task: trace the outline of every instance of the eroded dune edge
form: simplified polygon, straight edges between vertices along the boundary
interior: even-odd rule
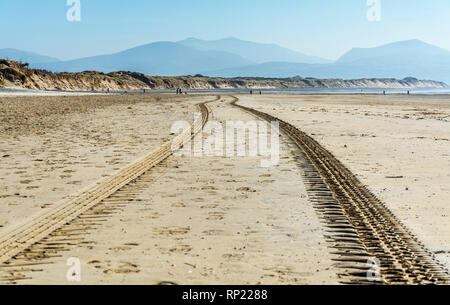
[[[0,87],[7,87],[46,90],[75,91],[96,91],[100,92],[134,90],[141,90],[145,89],[152,90],[156,89],[161,90],[178,88],[191,90],[212,89],[231,89],[256,88],[260,89],[293,88],[447,88],[446,84],[438,81],[420,80],[413,78],[406,78],[402,80],[390,79],[357,79],[353,80],[333,79],[320,79],[296,77],[290,78],[217,78],[205,77],[200,75],[194,76],[166,77],[149,76],[141,73],[125,71],[106,73],[91,71],[76,73],[52,73],[48,71],[31,69],[25,64],[7,60],[0,60]]]

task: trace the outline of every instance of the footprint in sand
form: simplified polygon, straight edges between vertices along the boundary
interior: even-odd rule
[[[209,217],[207,217],[207,220],[211,220],[216,221],[225,219],[224,218],[225,214],[221,212],[210,212],[209,215]]]
[[[259,177],[264,178],[268,178],[273,176],[270,174],[264,174],[259,176]]]
[[[108,264],[107,262],[103,262],[98,260],[93,260],[87,263],[89,265],[93,265],[93,267],[97,269],[101,269],[102,268],[104,264]]]
[[[67,184],[72,185],[80,185],[83,183],[80,181],[70,181],[72,182],[68,182]]]
[[[127,243],[123,245],[127,246],[136,247],[140,245],[139,243]]]
[[[264,184],[270,184],[275,182],[275,180],[262,180],[264,181],[259,181],[259,183]]]
[[[139,266],[135,264],[126,262],[122,262],[124,263],[120,263],[118,267],[117,265],[117,268],[109,269],[104,270],[103,272],[106,274],[122,274],[139,273],[140,271]]]
[[[183,235],[189,233],[191,229],[190,227],[185,227],[187,228],[181,227],[159,227],[161,228],[156,228],[153,230],[154,232],[159,234],[160,235],[172,236],[175,235]]]
[[[200,189],[202,190],[217,190],[217,188],[213,186],[205,186]]]
[[[169,249],[168,252],[173,253],[183,253],[185,254],[190,252],[194,249],[189,245],[181,245]]]
[[[110,251],[117,252],[122,252],[131,250],[134,247],[136,247],[140,245],[137,243],[127,243],[121,246],[109,248]]]
[[[209,205],[205,205],[201,206],[201,209],[214,209],[218,207],[218,204],[207,204]]]
[[[125,246],[119,246],[121,247],[117,247],[109,248],[109,250],[117,253],[120,252],[128,251],[132,249],[131,247]]]
[[[223,235],[224,233],[224,231],[223,230],[211,229],[212,230],[208,230],[201,232],[207,236],[212,236]]]
[[[171,207],[178,208],[185,208],[186,206],[187,205],[181,202],[177,202],[179,203],[175,203],[171,205]]]
[[[236,190],[236,191],[240,192],[244,192],[253,193],[257,191],[249,187],[242,187],[237,189]]]
[[[240,262],[245,256],[245,254],[225,254],[221,256],[226,260],[232,262]]]

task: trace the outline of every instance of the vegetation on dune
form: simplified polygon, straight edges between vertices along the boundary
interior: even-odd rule
[[[54,73],[44,70],[30,69],[28,64],[7,60],[0,60],[0,85],[4,86],[6,84],[14,87],[45,90],[84,91],[97,91],[101,92],[112,91],[127,91],[147,89],[168,89],[173,90],[180,88],[185,90],[206,89],[240,89],[281,88],[359,88],[363,87],[382,88],[446,87],[444,83],[425,81],[409,78],[403,80],[387,79],[363,79],[351,80],[303,78],[299,76],[289,78],[253,78],[249,77],[231,78],[206,77],[202,75],[171,77],[149,76],[138,72],[122,71],[107,73],[92,71],[87,71],[76,73]]]

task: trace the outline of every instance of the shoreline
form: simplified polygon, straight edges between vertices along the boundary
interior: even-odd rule
[[[244,89],[202,89],[186,90],[182,92],[185,94],[250,94],[251,90],[255,96],[259,95],[261,90],[261,95],[314,95],[335,96],[350,95],[381,96],[386,95],[393,96],[398,95],[403,96],[407,95],[416,96],[445,96],[450,95],[450,88],[446,89],[434,88],[413,88],[409,89],[387,88],[269,88],[248,88]],[[163,89],[165,90],[151,89],[132,90],[124,91],[81,91],[41,90],[11,87],[0,88],[0,97],[31,96],[73,96],[96,95],[124,95],[139,94],[143,95],[166,94],[175,94],[176,89]]]

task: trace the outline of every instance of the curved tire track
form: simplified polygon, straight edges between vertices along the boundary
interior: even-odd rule
[[[294,142],[308,160],[302,167],[310,197],[328,229],[329,236],[327,237],[331,247],[337,251],[333,253],[336,257],[337,266],[343,270],[341,277],[343,283],[358,284],[375,284],[367,278],[372,266],[368,260],[375,258],[381,263],[381,276],[380,283],[391,284],[445,284],[450,282],[448,273],[435,260],[433,256],[404,226],[383,203],[360,182],[355,175],[327,150],[311,137],[292,125],[268,114],[237,104],[239,99],[235,97],[232,105],[241,109],[269,122],[276,121],[280,123],[280,127]]]
[[[164,145],[147,156],[122,169],[119,173],[100,182],[71,200],[61,203],[51,210],[40,215],[35,216],[31,221],[20,225],[10,230],[0,237],[0,266],[8,265],[12,259],[23,252],[44,239],[49,235],[73,221],[100,203],[140,177],[148,171],[172,155],[172,142]],[[217,101],[222,97],[218,96],[214,100],[208,101],[197,105],[202,114],[201,122],[194,122],[191,128],[185,131],[178,139],[189,139],[199,132],[208,120],[210,111],[206,104]],[[12,280],[5,277],[3,280]]]

